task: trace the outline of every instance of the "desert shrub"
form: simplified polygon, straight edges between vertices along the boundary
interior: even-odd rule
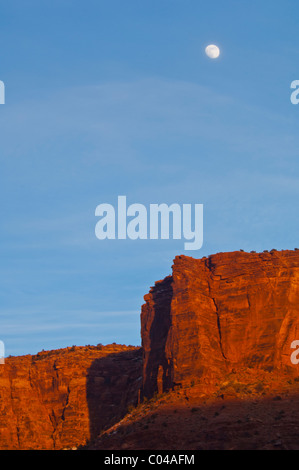
[[[131,404],[128,406],[128,413],[132,413],[135,409],[135,406]]]

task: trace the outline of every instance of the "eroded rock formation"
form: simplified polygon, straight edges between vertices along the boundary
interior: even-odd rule
[[[52,351],[46,351],[33,356],[14,357],[6,359],[5,365],[0,365],[0,449],[61,449],[81,445],[97,436],[102,429],[122,418],[130,405],[136,404],[141,380],[141,348],[111,345],[102,347],[76,347]]]
[[[183,385],[182,397],[176,389],[171,399],[193,400],[201,407],[207,399],[239,396],[243,390],[248,390],[259,399],[271,391],[277,394],[290,383],[297,395],[299,367],[291,363],[291,343],[299,338],[299,251],[274,251],[260,254],[239,252],[218,254],[202,259],[181,256],[175,257],[172,275],[156,283],[145,297],[141,315],[141,332],[143,349],[116,345],[75,347],[53,351],[46,351],[33,356],[7,358],[5,365],[0,365],[0,449],[59,449],[82,445],[122,419],[129,407],[137,403],[140,394],[148,397]]]
[[[238,367],[277,369],[283,368],[288,369],[291,375],[299,375],[298,366],[293,366],[290,360],[292,341],[299,339],[299,251],[272,251],[258,254],[241,252],[221,253],[202,259],[181,256],[175,257],[172,275],[157,283],[144,298],[146,303],[142,306],[141,323],[143,354],[143,392],[145,396],[151,396],[156,392],[164,391],[178,384],[200,380],[207,377],[216,378],[222,373]]]

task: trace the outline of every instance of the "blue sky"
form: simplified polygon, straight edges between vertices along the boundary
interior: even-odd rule
[[[0,339],[6,343],[6,354],[24,354],[66,346],[115,342],[140,345],[140,307],[150,286],[170,273],[173,259],[178,253],[199,257],[221,251],[279,249],[292,249],[298,245],[299,147],[299,107],[290,103],[290,83],[299,78],[298,10],[296,1],[252,1],[150,0],[84,0],[51,0],[9,0],[0,6],[0,79],[6,84],[6,104],[0,107],[0,189],[1,193],[0,270]],[[200,251],[184,252],[183,240],[143,241],[98,241],[94,235],[96,206],[101,203],[116,204],[118,195],[126,195],[129,203],[204,203],[204,245]],[[204,49],[212,42],[221,48],[220,59],[212,61],[205,56]]]

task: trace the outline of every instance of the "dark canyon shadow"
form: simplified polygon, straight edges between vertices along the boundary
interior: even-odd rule
[[[170,276],[156,284],[152,291],[153,307],[153,319],[149,334],[150,350],[143,367],[143,352],[141,347],[109,354],[94,360],[87,373],[86,393],[89,413],[90,440],[95,439],[101,432],[122,419],[128,411],[130,406],[135,406],[142,395],[150,397],[157,392],[163,392],[169,390],[172,385],[172,363],[166,358],[165,347],[171,324],[170,317],[170,310],[173,291],[172,286],[172,277]],[[142,373],[144,382],[142,384]]]
[[[100,432],[122,419],[127,412],[130,405],[136,406],[138,399],[138,394],[141,386],[142,366],[142,352],[140,347],[135,349],[113,353],[107,355],[94,360],[87,373],[86,394],[89,414],[90,440],[98,436]]]
[[[166,356],[166,344],[171,324],[171,303],[173,295],[173,290],[172,285],[173,281],[172,276],[168,276],[153,287],[151,291],[153,303],[153,312],[151,312],[153,319],[149,334],[149,351],[148,356],[144,355],[143,395],[147,397],[151,397],[156,393],[162,393],[172,388],[172,362]],[[145,304],[144,308],[148,308]]]

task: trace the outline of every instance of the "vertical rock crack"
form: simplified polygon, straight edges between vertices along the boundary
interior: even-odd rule
[[[227,358],[224,353],[222,341],[221,324],[220,320],[220,316],[217,304],[214,298],[212,298],[215,307],[215,311],[217,318],[217,326],[218,330],[219,342],[221,353],[224,359],[227,360]]]

